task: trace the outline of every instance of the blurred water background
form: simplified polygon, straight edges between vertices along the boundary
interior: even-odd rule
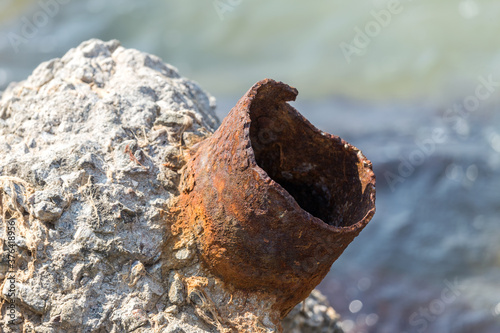
[[[185,1],[159,0],[0,0],[0,91],[10,82],[24,79],[42,61],[61,56],[69,49],[90,38],[119,39],[123,45],[158,55],[178,68],[181,74],[195,80],[218,99],[218,115],[222,118],[252,84],[266,77],[283,81],[299,89],[298,101],[292,104],[320,129],[338,135],[361,149],[373,163],[377,179],[377,212],[373,220],[333,266],[320,288],[343,318],[343,328],[350,333],[395,333],[434,332],[441,333],[500,332],[500,53],[500,2],[493,0],[406,0],[351,2],[335,0],[310,2],[227,0]]]

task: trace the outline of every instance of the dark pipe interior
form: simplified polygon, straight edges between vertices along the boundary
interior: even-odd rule
[[[257,164],[275,181],[281,185],[294,198],[301,208],[330,225],[339,226],[348,226],[360,221],[373,206],[368,197],[367,193],[363,193],[362,184],[359,177],[356,153],[346,150],[340,140],[332,139],[322,135],[290,106],[286,103],[271,104],[266,98],[253,100],[250,112],[251,121],[250,132],[250,137]]]

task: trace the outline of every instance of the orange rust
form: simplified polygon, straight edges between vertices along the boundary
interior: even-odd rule
[[[175,169],[177,168],[175,164],[174,166],[174,164],[170,162],[167,162],[162,164],[163,166],[171,169]]]
[[[365,158],[359,150],[338,137],[322,132],[316,128],[286,102],[296,99],[297,90],[283,83],[267,79],[255,84],[240,100],[213,135],[196,145],[183,171],[180,196],[176,202],[181,212],[173,230],[191,233],[195,237],[203,267],[236,290],[258,292],[271,295],[276,299],[275,310],[283,317],[297,304],[304,299],[328,272],[332,264],[372,218],[375,211],[375,178],[370,161]]]

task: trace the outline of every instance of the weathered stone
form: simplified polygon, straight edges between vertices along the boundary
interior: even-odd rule
[[[338,323],[340,316],[336,313],[334,309],[330,307],[325,296],[315,289],[308,298],[304,302],[297,305],[283,322],[283,331],[289,333],[341,333],[343,332]]]
[[[178,333],[229,332],[228,315],[216,310],[221,303],[248,304],[248,313],[236,314],[236,324],[245,327],[261,320],[264,326],[255,331],[272,332],[276,323],[264,315],[267,304],[254,295],[222,293],[219,281],[203,274],[192,239],[174,242],[179,231],[170,229],[170,200],[179,194],[179,173],[192,146],[214,131],[220,124],[214,113],[215,100],[195,83],[180,76],[175,68],[164,63],[157,57],[122,47],[117,41],[90,40],[71,50],[61,58],[42,63],[25,81],[11,84],[1,96],[0,103],[0,234],[4,245],[0,252],[0,283],[4,283],[1,297],[15,302],[14,321],[5,315],[0,320],[1,332],[35,331],[40,332],[174,332]],[[306,304],[315,316],[314,321],[330,325],[336,319],[326,316],[330,308]],[[16,256],[13,273],[9,272],[9,250]],[[8,297],[11,284],[4,280],[14,275],[14,297]],[[14,240],[9,244],[8,226],[14,229]]]
[[[169,298],[170,302],[176,305],[182,305],[184,302],[185,298],[184,293],[185,293],[184,288],[184,286],[178,273],[175,273],[173,277],[171,278],[171,282],[168,297],[169,295]]]

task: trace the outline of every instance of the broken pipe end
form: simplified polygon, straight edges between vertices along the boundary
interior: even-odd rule
[[[203,265],[213,274],[236,289],[269,293],[276,297],[275,308],[282,318],[317,286],[328,272],[332,264],[372,218],[375,211],[375,178],[371,164],[358,149],[336,136],[325,133],[316,128],[286,102],[296,99],[297,90],[281,82],[265,79],[255,84],[240,100],[213,135],[197,145],[196,151],[185,167],[182,178],[180,201],[183,212],[179,227],[193,230]]]

